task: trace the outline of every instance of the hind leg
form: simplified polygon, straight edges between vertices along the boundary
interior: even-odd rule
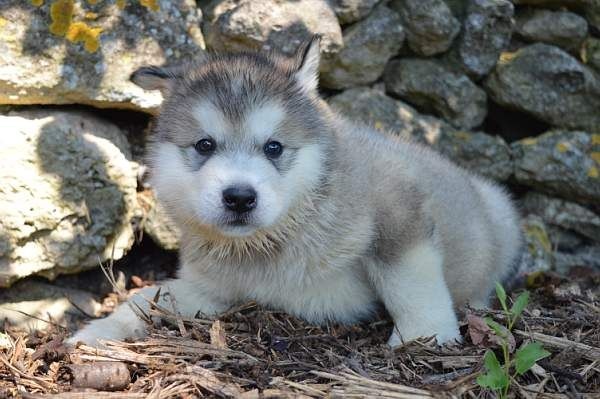
[[[377,293],[394,321],[395,328],[388,342],[391,346],[395,346],[418,337],[436,335],[437,343],[444,343],[461,339],[457,320],[449,290],[445,282],[442,269],[442,256],[432,243],[425,241],[406,252],[398,264],[390,265],[378,265],[372,268],[372,276]]]

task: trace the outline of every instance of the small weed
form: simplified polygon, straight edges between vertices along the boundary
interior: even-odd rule
[[[496,293],[506,317],[506,327],[488,317],[484,319],[486,323],[500,339],[500,345],[503,356],[503,363],[501,364],[494,351],[489,350],[485,353],[484,360],[485,373],[476,378],[478,385],[496,392],[501,399],[506,398],[512,381],[517,375],[522,375],[533,367],[537,361],[551,355],[537,341],[524,344],[517,350],[512,359],[509,337],[516,322],[529,302],[529,292],[524,292],[517,298],[509,309],[507,303],[507,295],[502,285],[496,283]]]

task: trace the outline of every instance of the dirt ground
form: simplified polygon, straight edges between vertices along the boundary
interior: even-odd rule
[[[384,345],[393,326],[384,313],[378,321],[352,326],[330,325],[314,326],[280,312],[263,309],[250,303],[223,314],[218,320],[183,319],[172,309],[153,308],[149,323],[150,336],[139,342],[106,342],[106,349],[95,349],[81,345],[75,349],[65,347],[61,341],[67,332],[57,324],[47,331],[29,334],[5,325],[6,334],[0,335],[0,397],[47,398],[173,398],[206,397],[251,398],[339,398],[494,397],[493,393],[477,387],[476,378],[481,372],[486,344],[473,345],[469,324],[463,316],[461,328],[465,343],[451,346],[438,347],[430,340],[413,341],[393,350]],[[544,272],[532,275],[525,280],[531,293],[531,302],[513,331],[517,347],[533,338],[552,354],[532,370],[512,381],[509,397],[536,398],[600,398],[600,274],[586,268],[575,268],[567,278]],[[492,315],[497,322],[503,323],[503,314],[499,311],[482,312],[466,310],[472,316]],[[110,311],[118,299],[118,294],[110,294],[105,300],[106,311]],[[145,284],[137,277],[132,277],[138,286]],[[514,299],[521,289],[515,289],[511,295]]]

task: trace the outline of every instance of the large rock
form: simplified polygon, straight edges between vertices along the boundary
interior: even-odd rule
[[[420,114],[411,106],[387,96],[382,90],[366,87],[358,87],[346,90],[341,93],[331,97],[327,101],[331,107],[346,117],[369,125],[381,131],[394,133],[408,139],[424,143],[436,141],[439,136],[452,129],[446,122],[434,117]]]
[[[460,23],[454,16],[444,0],[392,0],[388,6],[397,11],[400,15],[403,21],[404,28],[406,29],[408,45],[415,52],[420,55],[427,56],[441,53],[447,50],[451,45],[454,39],[458,34],[460,30]]]
[[[509,45],[513,27],[514,6],[509,0],[471,0],[468,7],[463,29],[458,46],[458,54],[461,65],[467,73],[477,76],[484,76],[495,66],[500,54]]]
[[[561,11],[541,10],[538,9],[534,10],[525,10],[517,15],[515,32],[523,39],[530,42],[541,42],[557,46],[570,51],[578,50],[586,37],[588,32],[588,25],[585,19],[574,13],[566,11]]]
[[[520,5],[527,5],[540,6],[561,9],[566,8],[576,12],[582,12],[589,23],[597,29],[600,29],[600,2],[597,0],[513,0],[514,3]]]
[[[160,1],[160,11],[152,11],[134,2],[127,2],[127,6],[121,11],[114,2],[100,2],[93,6],[86,4],[84,8],[94,10],[94,21],[85,20],[89,25],[101,28],[99,47],[94,53],[87,52],[82,44],[69,42],[65,37],[54,35],[49,32],[50,19],[49,15],[50,1],[37,10],[28,2],[17,2],[10,0],[0,0],[0,104],[86,104],[98,107],[125,108],[153,112],[163,100],[158,92],[146,92],[129,82],[128,77],[139,65],[160,64],[182,58],[189,58],[200,52],[204,45],[199,25],[202,17],[193,0]],[[77,6],[74,21],[84,20],[84,12]]]
[[[419,107],[425,111],[435,113],[458,128],[469,129],[481,124],[486,116],[487,108],[487,97],[484,91],[475,85],[466,75],[450,71],[435,61],[412,58],[406,58],[390,62],[384,76],[385,85],[387,91]]]
[[[525,185],[534,187],[546,192],[556,194],[564,198],[580,202],[598,204],[600,200],[600,134],[590,134],[580,131],[565,131],[555,130],[535,138],[524,139],[512,144],[513,155],[515,162],[515,177],[518,182]]]
[[[338,89],[370,83],[378,79],[383,72],[386,64],[390,58],[398,52],[402,45],[404,38],[404,32],[398,14],[385,6],[378,6],[366,19],[355,24],[346,29],[343,34],[344,48],[332,57],[323,61],[321,68],[321,74],[320,81],[323,86]]]
[[[321,35],[321,51],[327,55],[335,53],[342,48],[342,36],[341,29],[334,12],[326,0],[300,0],[291,2],[276,0],[225,0],[213,3],[206,11],[204,30],[206,37],[207,45],[212,49],[220,51],[236,51],[253,49],[266,51],[274,49],[289,55],[293,54],[302,42],[317,34]]]
[[[546,224],[560,227],[566,230],[571,230],[594,241],[600,242],[600,216],[596,214],[592,211],[578,204],[560,199],[551,197],[538,193],[530,192],[525,196],[521,202],[521,208],[524,212],[535,214],[541,217]]]
[[[61,287],[35,280],[27,280],[16,283],[12,288],[0,290],[0,319],[8,321],[10,325],[20,328],[31,330],[43,330],[49,328],[53,323],[69,326],[76,326],[74,318],[97,317],[101,315],[102,305],[96,301],[90,292],[78,289]]]
[[[83,112],[41,111],[29,111],[0,116],[0,206],[0,286],[7,286],[16,279],[37,273],[52,278],[61,273],[71,273],[97,266],[101,262],[112,257],[118,260],[133,243],[132,221],[137,211],[136,196],[136,164],[130,161],[129,146],[121,130],[109,122]]]
[[[381,91],[374,89],[361,87],[347,90],[342,93],[332,97],[328,101],[332,108],[349,118],[354,119],[383,131],[393,132],[408,139],[430,145],[444,155],[469,170],[497,180],[505,180],[512,174],[513,168],[508,145],[500,138],[477,132],[457,131],[444,121],[434,117],[420,114],[411,106],[387,96]]]
[[[329,5],[330,4],[339,20],[340,24],[344,25],[356,22],[366,17],[380,0],[328,0]]]
[[[485,84],[490,96],[501,105],[526,112],[552,125],[569,128],[589,130],[600,133],[600,80],[595,72],[564,51],[557,47],[544,44],[533,44],[510,54],[504,54],[491,75],[486,79]]]

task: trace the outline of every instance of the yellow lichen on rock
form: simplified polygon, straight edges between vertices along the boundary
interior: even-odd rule
[[[90,52],[94,52],[98,50],[99,46],[99,37],[102,31],[102,28],[93,28],[89,26],[84,22],[75,22],[70,25],[66,35],[67,40],[75,43],[80,42],[84,42],[84,47],[86,51]]]
[[[569,143],[565,142],[560,142],[556,144],[556,149],[561,153],[562,153],[566,152],[569,148],[570,147]]]
[[[32,5],[37,6],[35,7],[39,7],[43,5],[44,4],[44,0],[31,0]]]
[[[71,24],[74,8],[74,0],[57,0],[52,3],[50,10],[50,13],[52,21],[50,28],[50,32],[56,35],[63,36],[67,33]]]
[[[600,173],[597,167],[593,166],[589,168],[587,173],[588,177],[593,178],[598,178],[600,175]]]
[[[590,155],[591,158],[596,162],[600,164],[600,152],[592,152]]]
[[[600,134],[592,134],[592,145],[600,145]]]
[[[139,0],[139,3],[143,6],[153,11],[159,11],[160,9],[158,2],[158,0]]]
[[[116,0],[116,4],[118,8],[122,10],[123,9],[125,8],[126,4],[126,0]]]

